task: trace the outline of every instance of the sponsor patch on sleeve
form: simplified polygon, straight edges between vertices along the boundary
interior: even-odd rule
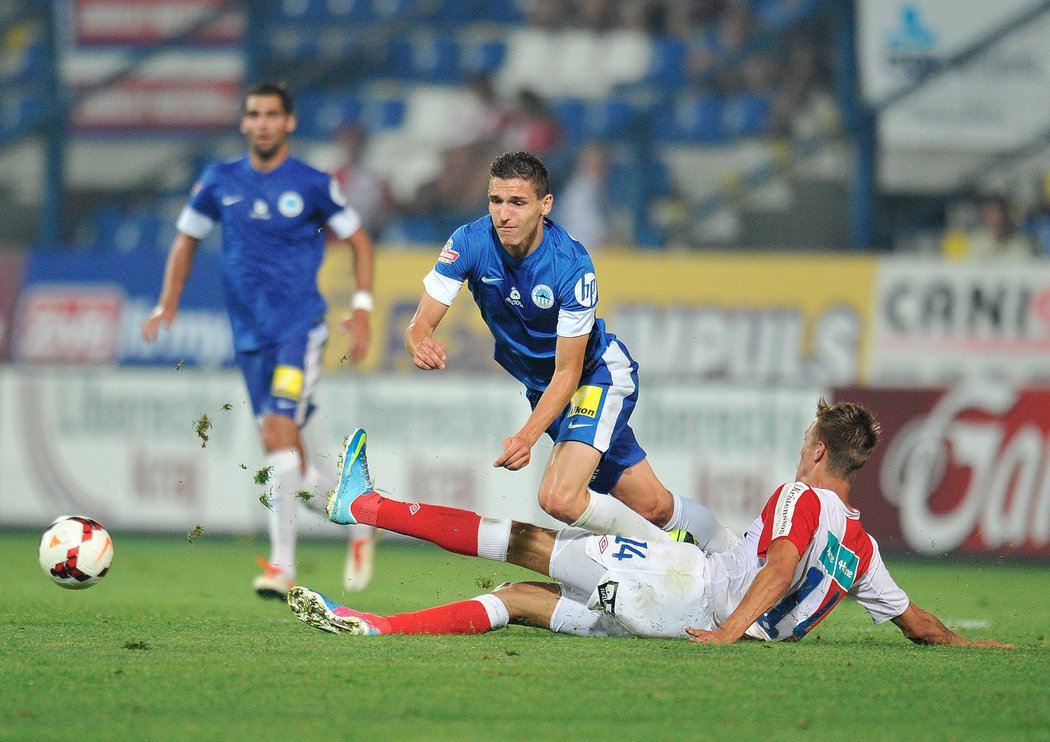
[[[459,254],[453,247],[452,239],[450,238],[443,247],[439,255],[438,262],[449,264],[454,263],[459,258]]]
[[[575,416],[580,415],[592,418],[596,417],[602,397],[602,388],[597,386],[581,386],[574,394],[570,403],[570,416]]]

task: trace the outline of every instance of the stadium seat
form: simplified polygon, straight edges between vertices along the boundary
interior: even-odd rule
[[[350,23],[358,26],[375,22],[376,16],[373,6],[373,0],[325,0],[325,13],[329,20],[342,23]]]
[[[408,81],[452,84],[462,82],[465,76],[460,64],[460,49],[457,40],[433,34],[419,34],[412,37],[392,40],[388,46],[389,72],[396,78]]]
[[[327,13],[326,0],[281,0],[277,5],[276,21],[291,21],[300,22],[306,20],[320,20]]]
[[[550,109],[561,125],[562,131],[566,139],[571,143],[580,141],[586,138],[587,114],[587,103],[579,98],[560,98],[549,101]]]
[[[403,98],[395,97],[367,97],[362,100],[354,118],[368,129],[372,131],[397,128],[405,122],[407,104]]]
[[[629,102],[614,98],[609,98],[588,104],[585,111],[584,130],[586,138],[606,140],[617,138],[625,134],[627,130],[635,120],[637,113]]]
[[[656,114],[655,133],[658,140],[667,143],[705,143],[716,142],[724,139],[723,116],[724,102],[719,96],[712,94],[681,97],[671,104],[659,107]]]
[[[686,73],[685,66],[688,50],[687,44],[680,39],[661,37],[654,42],[652,56],[648,72],[647,81],[651,84],[668,91],[673,91],[680,88],[686,82]]]
[[[481,74],[490,75],[498,71],[504,61],[507,53],[505,43],[499,40],[466,40],[461,42],[459,52],[459,66],[466,75]]]
[[[772,116],[772,103],[767,97],[751,92],[745,92],[731,96],[727,99],[723,114],[723,124],[727,133],[732,137],[760,135],[767,130]]]

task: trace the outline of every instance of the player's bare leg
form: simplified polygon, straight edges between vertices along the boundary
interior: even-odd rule
[[[610,496],[591,491],[588,486],[601,457],[600,453],[590,445],[575,441],[565,441],[555,444],[540,486],[538,497],[541,508],[553,517],[566,523],[598,533],[612,534],[659,541],[668,538],[662,531],[623,503]]]

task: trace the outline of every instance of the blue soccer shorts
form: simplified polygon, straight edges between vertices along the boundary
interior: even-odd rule
[[[301,428],[314,410],[313,399],[322,370],[322,353],[329,334],[326,324],[322,323],[306,331],[290,336],[279,343],[256,350],[236,353],[236,359],[245,381],[255,417],[259,419],[267,415],[275,414],[292,418]]]
[[[594,491],[607,494],[614,488],[625,470],[645,459],[646,453],[637,442],[634,432],[628,423],[638,397],[638,365],[619,341],[610,335],[609,347],[591,368],[586,368],[579,385],[568,406],[552,423],[546,431],[556,444],[565,441],[578,441],[590,445],[603,454],[589,486]],[[542,393],[534,390],[527,390],[527,398],[534,409]]]

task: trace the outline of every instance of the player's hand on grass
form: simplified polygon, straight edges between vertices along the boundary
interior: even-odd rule
[[[439,370],[445,368],[446,355],[444,346],[440,343],[431,337],[426,337],[416,345],[413,357],[413,361],[416,366],[423,370]]]
[[[505,468],[512,471],[517,471],[527,466],[531,459],[531,446],[519,436],[516,435],[503,439],[504,450],[501,456],[496,459],[492,465],[496,468]]]
[[[365,358],[370,342],[370,332],[369,313],[363,309],[354,310],[343,322],[343,326],[351,338],[349,350],[349,357],[352,363],[359,363]]]
[[[163,325],[166,329],[170,327],[176,316],[176,311],[166,309],[158,304],[154,309],[143,325],[142,330],[142,337],[148,343],[152,343],[157,339],[160,326]]]
[[[738,637],[731,637],[720,629],[712,631],[697,628],[687,627],[686,632],[689,636],[689,641],[696,643],[708,643],[721,644],[734,643]]]

